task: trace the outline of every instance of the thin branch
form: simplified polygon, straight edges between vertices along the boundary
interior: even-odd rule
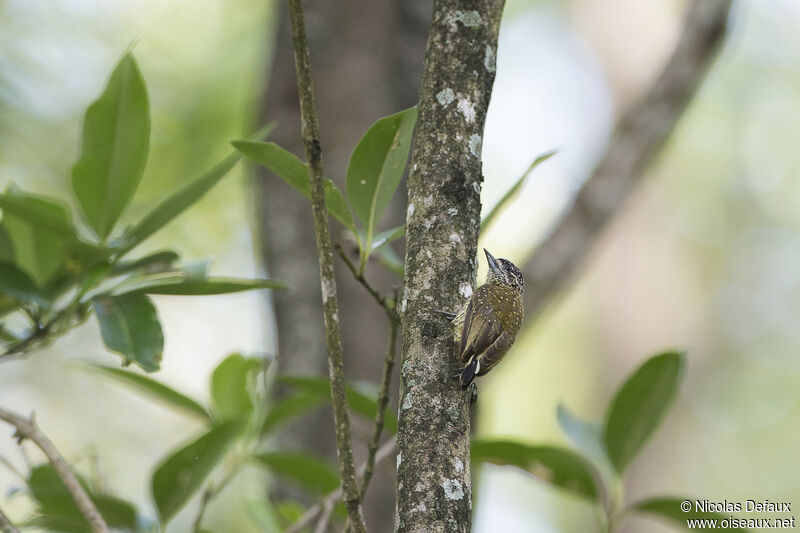
[[[202,529],[201,525],[205,512],[210,501],[220,493],[237,473],[237,468],[233,467],[218,483],[209,482],[205,488],[201,497],[200,506],[193,525],[192,533],[200,533]]]
[[[95,533],[108,533],[109,529],[100,513],[64,459],[48,438],[37,428],[33,415],[28,419],[0,407],[0,419],[16,428],[16,437],[20,442],[25,439],[29,439],[40,448],[67,489],[81,512]]]
[[[393,369],[396,357],[396,339],[400,321],[396,313],[390,311],[389,317],[390,321],[390,333],[377,402],[377,408],[373,428],[373,432],[367,447],[367,458],[364,465],[360,491],[360,497],[363,504],[370,481],[373,475],[376,460],[376,456],[384,426],[386,409],[389,403],[389,391]],[[345,533],[352,532],[349,522],[345,528]],[[397,291],[395,291],[395,301],[397,298]]]
[[[285,531],[285,533],[297,533],[311,524],[315,517],[324,510],[324,506],[329,502],[334,503],[338,502],[342,497],[342,491],[341,486],[325,496],[322,501],[309,508],[296,522]],[[395,449],[397,442],[396,437],[392,437],[381,446],[378,450],[375,457],[375,464],[378,465],[382,463],[389,457]],[[366,468],[366,463],[359,466],[359,471],[362,476]]]
[[[347,409],[337,291],[332,247],[325,198],[319,129],[316,116],[309,52],[302,4],[302,0],[290,0],[289,4],[294,48],[298,90],[301,110],[303,135],[310,183],[310,188],[319,260],[332,400],[340,471],[345,502],[351,522],[356,533],[366,533],[366,527],[364,522],[354,464],[349,417]]]
[[[392,372],[396,357],[396,344],[397,332],[400,325],[400,320],[394,307],[387,302],[386,297],[382,295],[367,282],[363,274],[347,256],[341,246],[337,244],[335,248],[355,278],[369,293],[386,312],[390,323],[390,333],[377,402],[377,409],[373,426],[373,433],[368,444],[368,454],[363,478],[360,490],[360,498],[363,504],[367,489],[372,477],[375,463],[375,455],[379,446],[381,435],[383,431],[386,411],[389,401],[389,389],[391,382]],[[395,290],[394,299],[397,303],[399,290]],[[350,531],[349,525],[345,530]]]
[[[27,480],[27,476],[20,471],[4,456],[0,456],[0,463],[8,469],[11,473],[24,482]]]
[[[381,295],[375,288],[371,286],[362,273],[360,273],[355,265],[346,254],[341,246],[338,243],[335,247],[338,254],[351,272],[356,280],[364,287],[377,303],[389,313],[391,319],[392,308],[386,300],[385,296]]]
[[[675,51],[659,78],[647,95],[622,118],[603,158],[582,187],[569,211],[540,245],[532,257],[523,267],[526,284],[524,308],[529,318],[539,314],[545,306],[575,275],[605,226],[620,207],[643,176],[647,167],[658,154],[679,120],[712,62],[724,36],[731,0],[694,0],[689,9],[683,31]]]
[[[19,531],[13,524],[0,508],[0,532],[5,533],[19,533]]]
[[[324,503],[322,512],[313,533],[325,533],[329,526],[333,511],[334,507],[334,502],[328,501]]]
[[[390,330],[380,389],[377,400],[377,411],[375,417],[372,436],[368,444],[368,453],[360,491],[360,496],[362,503],[373,474],[376,456],[384,426],[385,413],[389,403],[389,391],[393,369],[396,357],[396,339],[399,326],[399,318],[393,314],[390,318]]]

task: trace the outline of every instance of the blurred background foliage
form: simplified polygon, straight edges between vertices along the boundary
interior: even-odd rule
[[[656,164],[600,242],[578,283],[522,336],[505,362],[482,382],[477,421],[479,437],[513,437],[529,442],[564,443],[554,412],[561,400],[584,418],[599,420],[616,387],[646,356],[673,345],[688,349],[686,381],[664,423],[628,473],[631,499],[672,492],[716,500],[763,499],[800,502],[800,386],[800,155],[800,4],[792,0],[739,0],[733,5],[730,34],[715,65]],[[222,1],[0,0],[0,188],[13,181],[31,191],[68,197],[68,176],[76,155],[82,110],[99,94],[110,67],[132,46],[149,88],[152,122],[151,157],[138,193],[122,224],[138,219],[150,205],[230,152],[229,141],[255,129],[273,49],[274,5],[250,0]],[[495,254],[522,263],[565,207],[602,153],[616,117],[641,95],[666,60],[678,34],[685,2],[673,0],[508,0],[498,53],[498,73],[484,141],[484,205],[491,207],[538,153],[558,149],[529,179],[515,203],[502,213],[480,243]],[[163,454],[202,426],[150,403],[124,389],[74,368],[75,359],[115,364],[114,356],[104,352],[96,326],[88,325],[36,356],[0,365],[0,404],[21,412],[36,410],[39,423],[81,473],[95,476],[122,497],[146,506],[149,472]],[[209,371],[230,351],[274,353],[273,319],[264,295],[247,294],[187,300],[157,297],[167,341],[160,379],[197,398],[206,398]],[[218,274],[251,277],[261,272],[254,243],[251,182],[243,165],[147,246],[153,249],[168,245],[191,257],[208,257]],[[506,467],[483,467],[476,495],[476,531],[585,531],[597,522],[593,510],[582,501]],[[209,509],[209,525],[226,523],[225,530],[248,531],[242,510],[263,491],[259,474],[242,475]],[[25,463],[12,439],[0,439],[0,455],[21,470]],[[669,531],[656,522],[633,519],[625,531]],[[22,483],[0,464],[0,490],[5,494]],[[176,517],[172,529],[184,531],[195,514],[191,507]],[[13,497],[7,510],[14,516],[25,514],[25,499]]]

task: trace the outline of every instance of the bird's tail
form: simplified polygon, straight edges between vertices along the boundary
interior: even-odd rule
[[[477,357],[473,357],[469,362],[464,368],[461,373],[459,380],[461,385],[462,390],[466,390],[472,382],[479,371],[480,365]]]

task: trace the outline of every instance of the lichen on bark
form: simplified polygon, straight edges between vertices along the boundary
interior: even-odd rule
[[[466,532],[471,530],[470,429],[469,398],[450,377],[457,367],[450,325],[436,310],[456,310],[475,283],[476,250],[480,218],[481,163],[479,150],[494,77],[494,60],[503,1],[436,0],[426,52],[420,94],[418,125],[412,147],[408,184],[407,232],[404,287],[401,299],[403,353],[398,442],[398,486],[396,532]]]

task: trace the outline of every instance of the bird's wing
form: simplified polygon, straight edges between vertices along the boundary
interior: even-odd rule
[[[486,350],[479,358],[479,370],[476,375],[481,376],[487,373],[500,362],[511,347],[515,339],[514,335],[505,330]]]
[[[464,322],[462,329],[459,350],[461,362],[467,363],[473,356],[480,355],[495,342],[500,335],[502,327],[500,322],[494,314],[492,307],[489,303],[487,291],[483,291],[479,288],[469,303],[467,308]]]

